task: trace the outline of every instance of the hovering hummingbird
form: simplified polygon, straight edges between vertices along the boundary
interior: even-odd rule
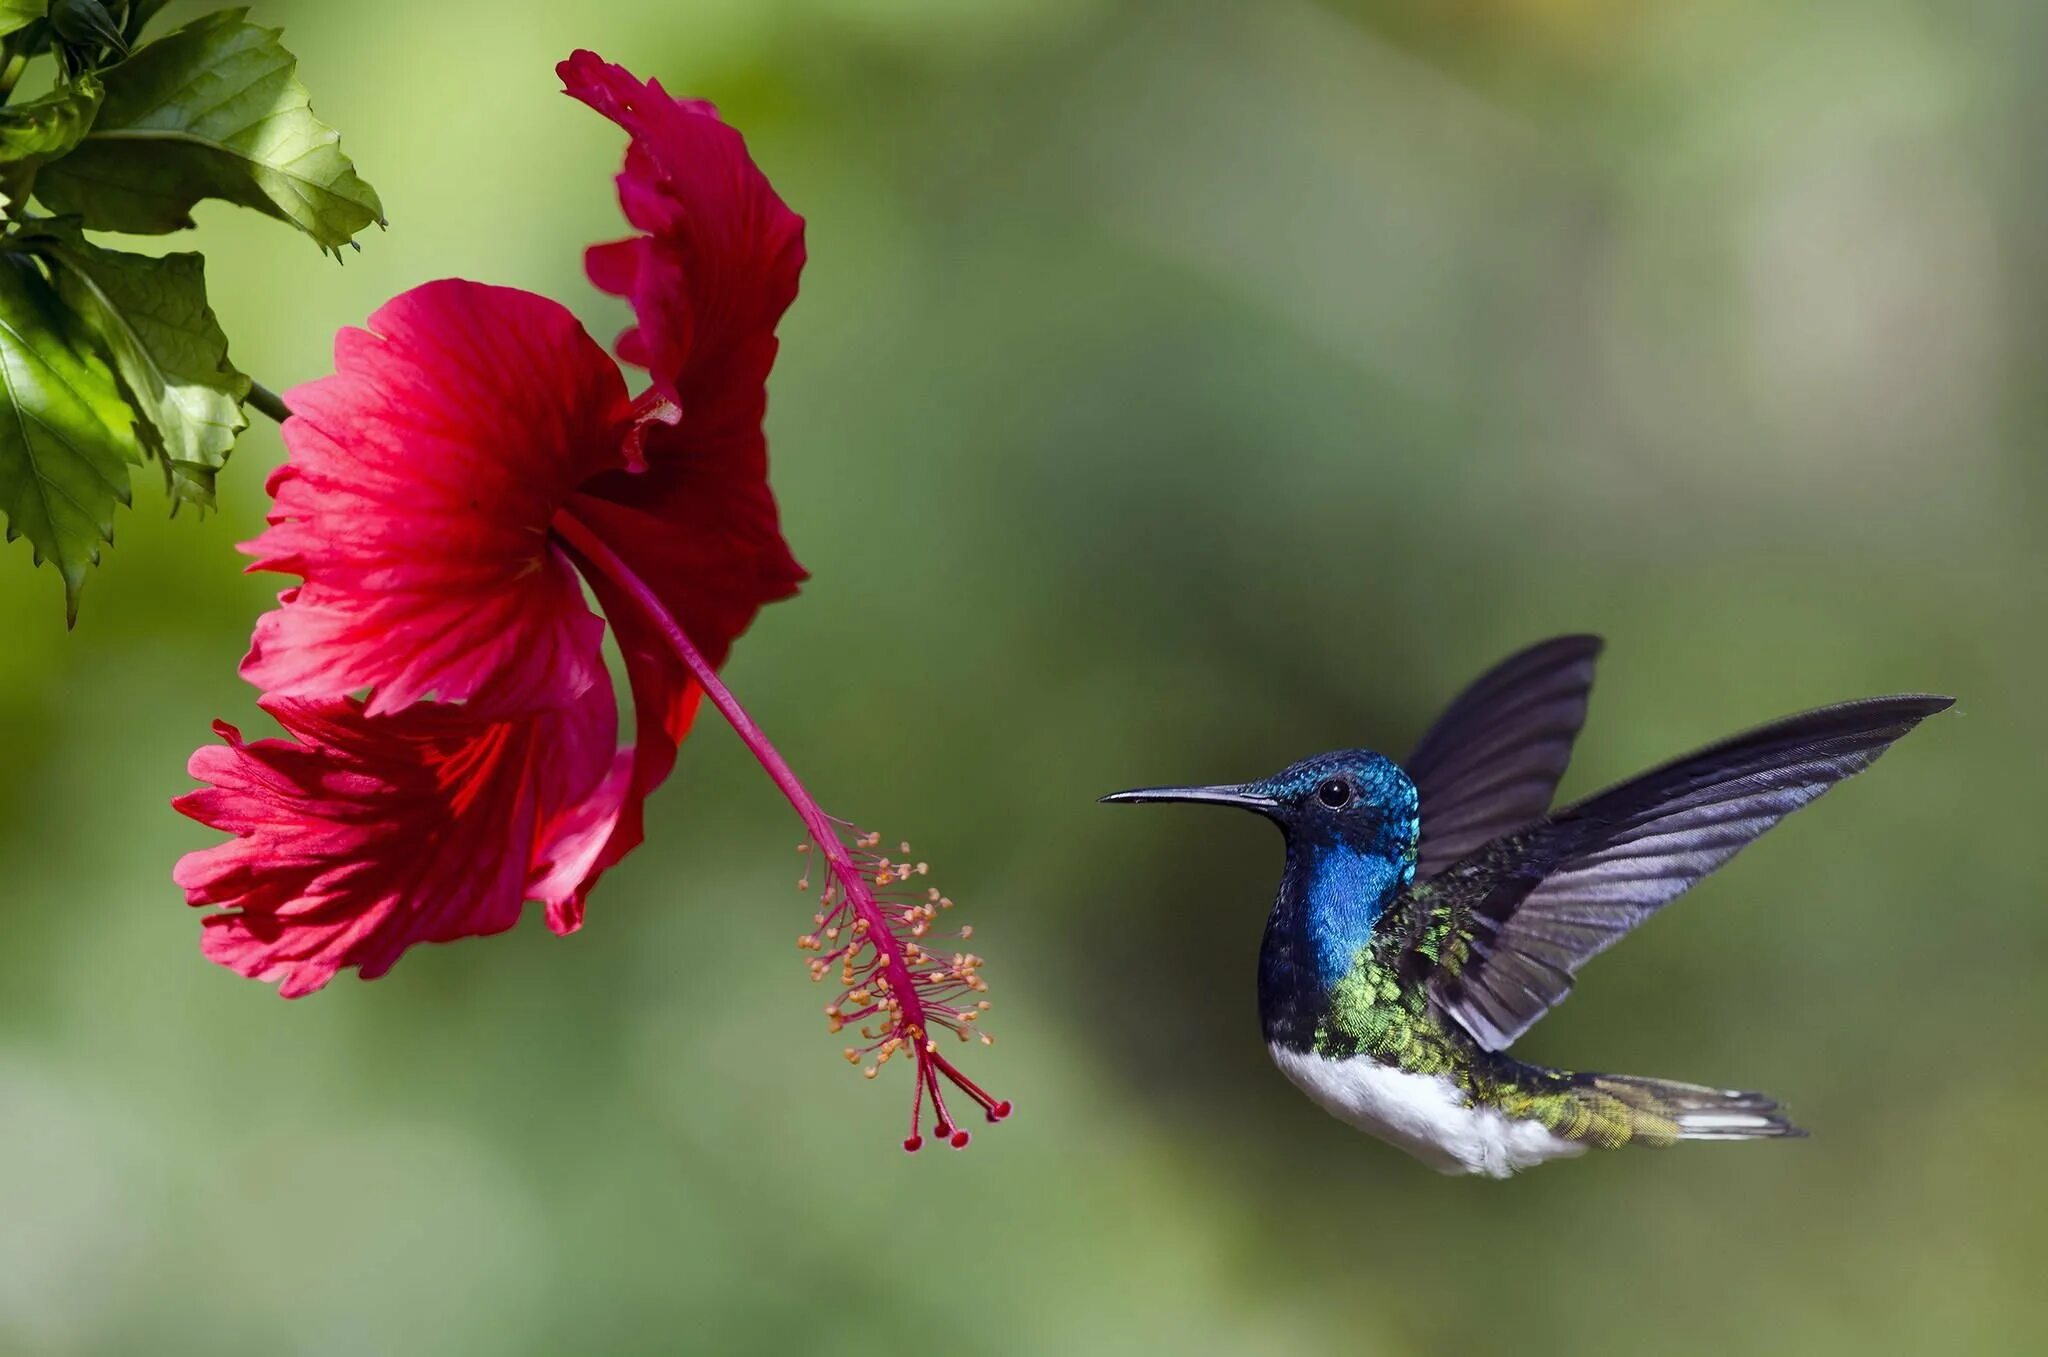
[[[1504,1050],[1569,992],[1578,969],[1789,814],[1869,764],[1921,720],[1952,705],[1952,697],[1912,694],[1848,702],[1786,718],[1677,759],[1566,808],[1549,807],[1585,714],[1600,638],[1566,635],[1511,656],[1464,690],[1401,765],[1367,749],[1328,752],[1246,785],[1139,788],[1102,798],[1115,803],[1182,801],[1241,807],[1271,818],[1286,838],[1285,871],[1262,937],[1258,994],[1264,1033],[1280,1071],[1330,1113],[1448,1173],[1499,1176],[1594,1147],[1804,1136],[1767,1096],[1643,1077],[1560,1071],[1513,1060]]]

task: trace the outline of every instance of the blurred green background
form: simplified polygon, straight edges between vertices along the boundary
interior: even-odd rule
[[[221,480],[224,514],[168,523],[146,477],[68,637],[56,577],[0,552],[0,848],[8,889],[0,1025],[0,1353],[2021,1353],[2048,1345],[2044,1298],[2042,777],[2048,321],[2046,8],[2020,0],[1138,4],[1106,0],[266,1],[393,223],[338,269],[293,232],[229,208],[200,212],[212,288],[241,366],[281,387],[324,372],[332,333],[416,281],[456,273],[560,296],[608,338],[625,314],[581,279],[581,247],[624,232],[611,189],[623,136],[557,92],[551,64],[579,44],[721,104],[808,226],[812,259],[771,390],[776,487],[812,585],[741,641],[728,678],[830,807],[914,842],[977,927],[1000,1040],[971,1066],[1019,1110],[964,1153],[901,1154],[902,1070],[870,1086],[843,1066],[796,952],[795,822],[728,733],[708,716],[652,810],[652,841],[604,884],[574,939],[541,928],[412,953],[389,978],[290,1003],[203,961],[169,866],[211,836],[167,808],[210,718],[255,715],[233,668],[276,582],[236,573],[281,445],[259,424]],[[1570,628],[1612,641],[1567,796],[1763,718],[1852,695],[1932,687],[1963,702],[1588,970],[1576,998],[1516,1048],[1530,1059],[1770,1089],[1816,1132],[1810,1142],[1600,1155],[1503,1183],[1450,1180],[1327,1119],[1266,1066],[1252,976],[1279,843],[1251,817],[1096,808],[1095,795],[1138,782],[1240,779],[1334,745],[1404,750],[1456,687],[1510,648]]]

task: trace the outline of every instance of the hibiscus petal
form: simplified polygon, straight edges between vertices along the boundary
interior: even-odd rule
[[[356,699],[309,701],[269,698],[262,703],[292,738],[247,741],[226,722],[214,726],[225,742],[195,752],[189,771],[206,784],[172,803],[181,813],[236,837],[182,858],[173,874],[191,904],[227,906],[204,920],[203,954],[245,976],[277,982],[285,998],[311,993],[348,966],[367,979],[384,974],[410,945],[497,933],[514,925],[527,898],[548,899],[550,919],[580,912],[592,837],[618,815],[624,778],[615,774],[616,709],[607,683],[569,707],[493,720],[472,706],[424,703],[387,717],[370,716]]]
[[[540,767],[542,804],[571,808],[549,819],[538,837],[527,895],[546,904],[546,925],[561,936],[581,928],[587,896],[604,870],[618,860],[605,854],[629,805],[635,757],[631,749],[618,749],[618,714],[607,677],[601,702],[593,698],[561,711],[560,739],[575,756],[546,762]],[[594,775],[598,780],[594,790],[589,784]]]
[[[648,368],[656,390],[694,419],[700,405],[748,398],[734,372],[758,369],[755,385],[766,377],[767,363],[759,360],[762,340],[772,361],[772,330],[795,296],[805,256],[802,219],[787,207],[749,156],[743,138],[706,102],[672,98],[657,81],[644,82],[588,51],[578,51],[556,68],[567,92],[620,125],[632,138],[618,188],[627,219],[646,235],[591,249],[585,266],[595,287],[631,301],[638,325],[619,341],[620,357]]]
[[[762,473],[759,439],[692,444],[682,431],[649,428],[650,465],[643,472],[608,472],[571,499],[567,512],[590,528],[658,597],[713,667],[722,667],[735,641],[765,604],[792,596],[806,577],[780,534],[775,502]],[[598,567],[577,557],[620,645],[637,713],[633,770],[615,835],[597,860],[599,870],[617,861],[642,840],[641,803],[668,775],[697,711],[701,691],[639,606]]]
[[[487,695],[496,711],[527,710],[571,701],[600,681],[602,624],[589,612],[569,563],[547,538],[548,523],[574,486],[617,462],[627,392],[615,366],[564,308],[532,293],[445,279],[413,289],[376,311],[367,330],[344,330],[336,342],[336,373],[287,393],[294,413],[282,430],[291,458],[272,478],[271,526],[247,547],[259,569],[299,575],[306,581],[260,622],[242,673],[265,692],[300,698],[331,698],[369,687],[368,715],[387,715],[432,694],[449,701]]]
[[[773,330],[795,296],[804,259],[803,221],[785,205],[749,157],[744,141],[706,102],[677,99],[584,50],[557,66],[567,92],[616,122],[632,136],[618,190],[628,220],[645,234],[590,249],[585,268],[598,289],[630,299],[637,322],[618,342],[619,357],[649,369],[655,393],[674,406],[635,428],[626,469],[610,471],[583,486],[566,508],[602,540],[663,602],[706,658],[719,666],[763,604],[791,596],[805,576],[784,543],[767,477],[764,388],[778,348]],[[697,710],[701,692],[629,596],[588,561],[580,561],[621,645],[635,701],[637,731],[629,782],[613,832],[595,862],[601,871],[642,840],[641,802],[667,776]]]

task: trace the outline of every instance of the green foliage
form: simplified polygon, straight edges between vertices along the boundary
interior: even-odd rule
[[[265,212],[304,229],[323,249],[337,249],[383,215],[377,196],[339,149],[339,135],[312,115],[307,91],[295,76],[296,60],[278,41],[279,32],[246,23],[243,10],[228,10],[197,20],[106,71],[107,97],[96,123],[75,151],[43,176],[38,195],[56,212],[78,214],[89,228],[151,235],[191,227],[190,208],[202,198],[222,199]]]
[[[156,258],[106,249],[84,240],[68,219],[32,244],[48,262],[57,293],[111,357],[127,399],[140,417],[138,431],[146,447],[161,459],[173,502],[213,507],[215,476],[247,421],[240,408],[251,383],[227,361],[228,341],[206,299],[203,256],[189,251]]]
[[[190,252],[153,256],[110,250],[85,237],[87,229],[157,235],[191,227],[193,205],[207,198],[235,203],[287,222],[333,253],[383,216],[377,196],[340,150],[338,133],[317,119],[278,31],[247,22],[245,9],[221,10],[145,44],[140,35],[162,0],[110,5],[100,0],[0,0],[0,275],[6,390],[0,393],[0,503],[10,539],[21,535],[62,574],[72,621],[87,568],[111,539],[113,507],[130,499],[127,464],[154,455],[162,466],[171,505],[213,506],[215,478],[243,428],[250,381],[228,361],[228,342],[207,299],[203,257]],[[54,88],[38,99],[10,106],[5,103],[29,58],[47,53],[56,61]]]
[[[97,562],[100,543],[111,542],[113,509],[129,499],[127,463],[141,460],[131,414],[110,371],[81,332],[78,322],[33,264],[17,257],[0,261],[0,380],[4,380],[5,413],[0,418],[0,507],[8,518],[8,537],[27,536],[38,561],[52,561],[65,583],[68,618],[74,621],[87,566]]]
[[[87,74],[68,86],[21,105],[0,108],[0,184],[12,204],[27,198],[36,172],[43,164],[68,154],[90,128],[102,102],[105,90],[97,78]]]
[[[128,51],[128,43],[114,17],[100,0],[52,0],[48,7],[52,32],[65,44],[82,47],[92,46],[109,47],[125,56]]]
[[[43,18],[48,11],[48,0],[0,0],[0,36],[11,34]]]

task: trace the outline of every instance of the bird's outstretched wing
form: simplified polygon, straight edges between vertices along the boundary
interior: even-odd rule
[[[1923,719],[1952,705],[1949,696],[1906,695],[1849,702],[1790,717],[1670,762],[1485,846],[1446,870],[1428,892],[1435,933],[1427,944],[1431,995],[1483,1048],[1501,1051],[1568,993],[1577,969],[1792,812],[1865,767]]]
[[[1416,877],[1425,880],[1497,837],[1532,824],[1549,810],[1556,786],[1569,761],[1573,741],[1583,723],[1602,639],[1589,635],[1569,635],[1542,642],[1507,658],[1467,687],[1440,716],[1403,765],[1420,794],[1421,824]]]

